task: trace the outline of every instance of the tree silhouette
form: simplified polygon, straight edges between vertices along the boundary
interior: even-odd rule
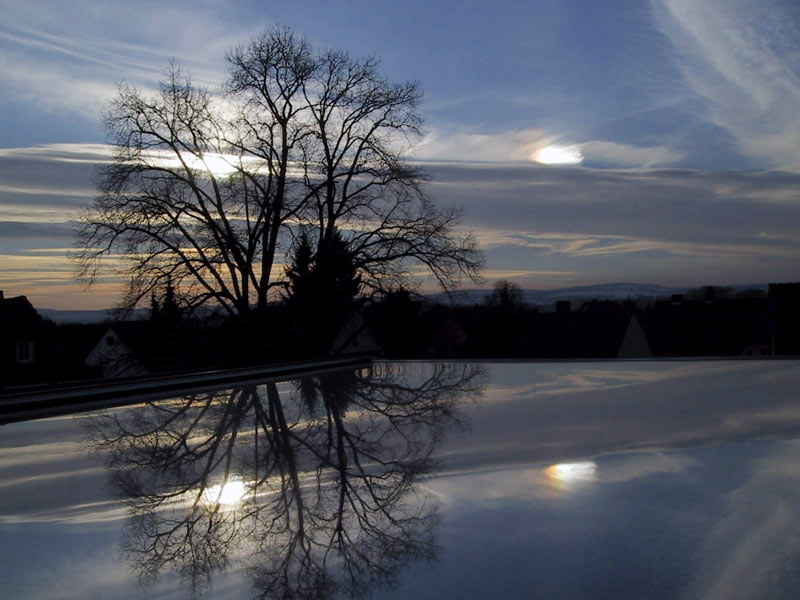
[[[359,306],[355,299],[359,291],[361,280],[346,241],[341,236],[337,230],[322,243],[314,255],[307,235],[303,231],[294,252],[294,256],[287,270],[287,286],[286,299],[295,341],[303,345],[303,354],[326,354],[330,349],[348,314]]]
[[[492,293],[486,297],[485,302],[488,306],[505,310],[517,310],[525,308],[526,304],[522,290],[517,284],[506,280],[499,280],[494,285]]]
[[[114,150],[114,162],[99,170],[98,197],[79,219],[75,253],[82,278],[91,284],[106,265],[128,281],[121,307],[132,308],[170,280],[189,309],[211,302],[230,315],[247,316],[253,307],[264,313],[270,292],[283,284],[279,258],[299,230],[310,230],[314,254],[325,254],[339,235],[346,243],[365,290],[382,290],[408,279],[413,265],[422,265],[445,289],[456,285],[462,277],[477,278],[483,259],[472,235],[459,233],[460,211],[454,207],[440,208],[424,193],[425,173],[405,160],[404,153],[421,133],[422,119],[416,110],[422,94],[416,83],[393,84],[380,73],[376,58],[355,58],[342,51],[318,50],[289,30],[275,28],[228,52],[229,77],[219,93],[196,87],[178,65],[172,64],[158,94],[152,97],[128,85],[121,85],[104,118]]]
[[[161,300],[156,296],[156,292],[151,292],[151,296],[150,319],[161,324],[174,327],[180,323],[182,317],[180,308],[177,301],[174,287],[169,277],[166,283]]]

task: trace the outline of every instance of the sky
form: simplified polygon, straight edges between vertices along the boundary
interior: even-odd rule
[[[0,0],[0,287],[7,297],[25,294],[39,308],[106,308],[116,303],[120,283],[102,276],[90,291],[74,280],[75,266],[65,258],[74,241],[70,219],[93,199],[95,165],[110,159],[101,114],[120,81],[155,90],[171,58],[177,59],[199,84],[215,88],[225,79],[225,51],[272,26],[289,26],[316,45],[381,57],[383,71],[392,81],[418,81],[426,94],[420,109],[427,127],[408,159],[423,163],[431,178],[429,193],[440,202],[464,207],[464,226],[473,231],[487,257],[484,286],[505,278],[525,288],[543,289],[624,281],[679,286],[759,284],[800,279],[800,4],[790,0],[620,0],[610,3],[587,0],[466,1],[456,4],[433,1],[308,2],[239,1],[156,2]]]

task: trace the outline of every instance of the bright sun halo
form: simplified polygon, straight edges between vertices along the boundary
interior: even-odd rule
[[[192,156],[189,159],[188,163],[191,168],[201,170],[207,170],[217,177],[224,177],[231,174],[237,170],[235,157],[231,156],[229,157],[221,154],[205,153],[202,159]]]
[[[241,481],[229,481],[223,486],[218,484],[210,487],[204,491],[203,496],[207,503],[217,503],[225,505],[232,505],[237,503],[242,500],[247,490],[245,484]]]
[[[579,145],[566,146],[550,145],[536,151],[531,155],[531,159],[536,162],[549,165],[565,165],[580,164],[583,160],[583,156]]]

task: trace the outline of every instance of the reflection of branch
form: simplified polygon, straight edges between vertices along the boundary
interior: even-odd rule
[[[391,582],[397,570],[410,560],[433,557],[436,507],[415,485],[431,468],[431,454],[448,426],[458,423],[455,406],[461,397],[479,394],[484,373],[475,366],[452,365],[417,367],[403,372],[339,373],[299,381],[294,392],[280,392],[276,383],[238,388],[229,392],[185,397],[169,403],[154,404],[94,419],[90,445],[103,455],[112,472],[111,483],[130,510],[123,551],[141,578],[153,578],[170,567],[184,578],[197,596],[215,573],[223,572],[233,560],[243,562],[261,597],[322,598],[340,594],[359,595],[377,584]],[[228,497],[236,485],[238,497]]]
[[[240,422],[254,399],[253,388],[236,389],[227,396],[216,394],[188,397],[175,404],[149,405],[143,410],[127,411],[121,415],[98,418],[93,424],[93,449],[103,451],[112,470],[112,486],[129,507],[131,517],[122,551],[132,561],[141,578],[154,578],[169,563],[191,584],[195,595],[213,573],[222,571],[227,564],[229,551],[235,544],[237,524],[234,514],[219,510],[219,503],[208,505],[206,494],[214,478],[221,475],[221,486],[229,481]]]

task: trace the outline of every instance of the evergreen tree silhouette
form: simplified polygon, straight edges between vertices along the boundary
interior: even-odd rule
[[[301,345],[294,350],[300,354],[322,355],[328,354],[335,339],[350,312],[359,306],[356,300],[361,282],[357,266],[345,240],[337,229],[321,241],[315,254],[307,234],[302,233],[294,250],[292,261],[286,272],[287,280],[286,302],[292,324],[295,343]]]

